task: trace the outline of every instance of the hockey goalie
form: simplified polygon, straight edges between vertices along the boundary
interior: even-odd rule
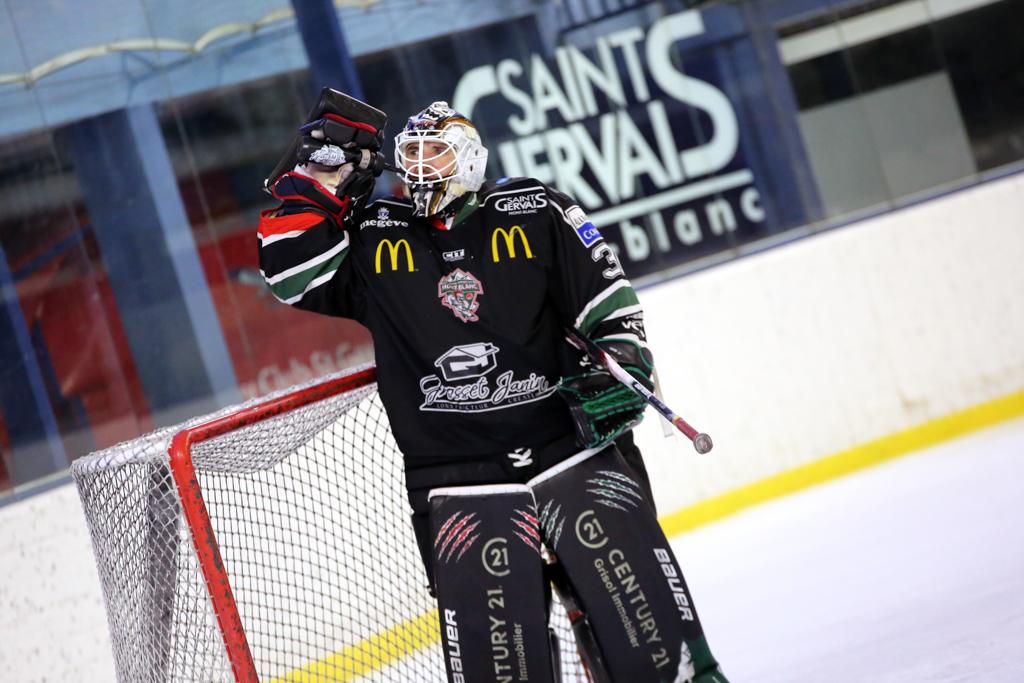
[[[581,657],[595,682],[726,682],[709,648],[681,569],[656,519],[647,473],[630,431],[640,421],[646,402],[565,342],[565,327],[576,327],[648,387],[653,369],[638,299],[608,243],[572,198],[532,178],[484,179],[488,153],[473,122],[439,101],[412,116],[396,137],[394,169],[404,183],[408,198],[369,201],[376,179],[387,165],[382,154],[385,114],[327,88],[266,185],[281,205],[263,214],[258,233],[261,271],[277,299],[299,309],[357,320],[371,331],[375,347],[379,393],[403,457],[411,518],[431,591],[437,600],[448,681],[559,681],[552,635],[547,625],[552,586],[569,610]]]

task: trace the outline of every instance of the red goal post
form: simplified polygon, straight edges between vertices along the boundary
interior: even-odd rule
[[[115,666],[120,681],[223,681],[227,682],[386,681],[445,681],[435,603],[430,596],[408,517],[401,458],[376,393],[375,367],[364,365],[132,440],[75,461],[71,467],[89,525],[106,604]],[[555,602],[551,621],[560,639],[563,681],[586,681],[563,608]]]

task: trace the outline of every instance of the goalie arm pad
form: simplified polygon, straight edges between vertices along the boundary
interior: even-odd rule
[[[335,215],[322,209],[315,203],[288,199],[280,208],[262,213],[257,236],[260,271],[270,290],[279,301],[304,310],[362,321],[365,317],[365,285],[349,258],[350,240],[348,232],[341,228]],[[287,175],[280,185],[286,182],[302,189],[301,178],[291,179]]]
[[[645,400],[602,368],[595,367],[587,357],[581,363],[586,370],[582,373],[563,378],[558,387],[559,393],[568,404],[580,445],[586,448],[602,447],[639,423],[647,404]],[[611,355],[626,370],[648,388],[652,390],[653,357],[647,348],[634,341],[604,338],[595,340],[596,344]]]

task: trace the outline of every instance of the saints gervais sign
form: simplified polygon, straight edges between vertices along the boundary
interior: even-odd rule
[[[634,26],[598,37],[589,55],[569,44],[556,48],[553,60],[535,53],[521,60],[507,59],[469,69],[455,86],[454,107],[469,116],[489,98],[503,98],[514,111],[499,123],[510,135],[494,147],[505,175],[537,177],[576,198],[598,227],[619,226],[624,256],[631,261],[645,261],[654,249],[667,253],[675,245],[692,246],[709,235],[722,235],[744,224],[756,224],[766,220],[753,174],[738,157],[740,131],[734,106],[716,85],[687,74],[672,59],[675,44],[705,33],[700,11],[689,10],[658,19],[646,30]],[[681,143],[681,131],[699,116],[710,124],[706,138],[694,144]]]

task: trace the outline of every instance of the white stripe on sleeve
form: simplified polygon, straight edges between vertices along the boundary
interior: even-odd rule
[[[349,238],[346,232],[343,240],[329,250],[305,262],[287,269],[269,278],[264,273],[264,277],[269,285],[275,284],[294,275],[302,272],[331,259],[341,251],[345,249],[349,246]]]
[[[629,281],[625,279],[619,279],[597,295],[588,303],[584,307],[575,321],[574,326],[579,328],[589,313],[606,299],[620,289],[624,287],[630,287]]]
[[[281,299],[275,295],[276,298],[286,304],[291,305],[300,301],[307,293],[325,283],[329,281],[334,276],[338,269],[335,269],[316,278],[309,283],[303,292],[288,299]]]

